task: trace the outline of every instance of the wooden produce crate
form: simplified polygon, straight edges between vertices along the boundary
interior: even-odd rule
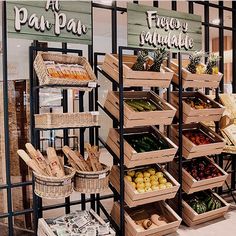
[[[41,52],[37,54],[37,55],[34,62],[34,68],[39,79],[40,86],[41,85],[69,85],[67,86],[75,85],[88,86],[90,82],[94,82],[96,81],[96,77],[89,63],[85,57],[68,55],[65,55],[54,53]],[[68,75],[65,75],[65,77],[51,77],[47,70],[46,61],[49,62],[49,61],[54,62],[60,64],[71,64],[75,66],[79,65],[83,67],[87,73],[86,78],[81,77],[81,79],[72,78],[75,72],[74,71],[71,75],[71,79]]]
[[[123,81],[124,87],[138,86],[157,87],[161,87],[165,88],[169,87],[171,81],[173,76],[173,71],[168,68],[164,66],[162,66],[162,72],[144,71],[135,71],[131,69],[132,66],[136,61],[137,56],[133,55],[123,55]],[[102,67],[103,70],[111,77],[116,81],[119,83],[119,70],[118,66],[119,64],[118,55],[116,54],[106,54],[105,57]]]
[[[174,198],[178,190],[180,185],[179,184],[167,171],[163,169],[158,165],[156,164],[148,167],[154,167],[159,170],[162,171],[165,177],[168,181],[172,183],[173,186],[169,188],[164,189],[154,190],[150,192],[141,193],[137,192],[127,179],[124,179],[125,187],[125,199],[124,199],[127,205],[132,208],[141,205],[158,201]],[[114,188],[119,192],[120,192],[120,171],[118,166],[113,166],[110,177],[110,181]],[[145,167],[138,167],[140,168],[135,168],[129,170],[140,170],[144,168]]]
[[[187,66],[189,62],[188,60],[182,60],[182,82],[183,88],[190,88],[188,87],[199,88],[207,87],[210,88],[217,88],[223,76],[223,74],[219,72],[218,74],[212,74],[214,75],[208,74],[193,74],[186,69]],[[178,69],[179,69],[177,60],[172,60],[170,63],[170,67],[175,73],[173,77],[173,82],[177,84],[178,85],[179,84]]]
[[[211,99],[207,97],[207,96],[200,92],[183,92],[183,103],[182,101],[183,109],[183,121],[184,123],[188,123],[206,121],[219,121],[221,118],[225,109],[223,106]],[[198,98],[200,99],[204,102],[209,103],[211,104],[212,108],[198,109],[192,108],[186,101],[187,97],[188,99],[190,97]],[[178,111],[179,109],[178,92],[171,92],[171,97],[170,102],[176,109],[177,107],[177,117],[179,117],[179,113]]]
[[[125,140],[124,141],[124,163],[126,167],[130,168],[138,166],[151,164],[158,163],[163,163],[170,162],[173,160],[178,148],[171,140],[163,135],[156,127],[152,126],[148,126],[146,127],[130,128],[126,128],[125,130],[125,134],[142,133],[150,133],[154,135],[157,139],[162,139],[169,148],[161,150],[152,151],[139,153]],[[120,155],[119,142],[120,138],[119,136],[118,129],[112,129],[114,128],[110,129],[106,143],[113,151],[117,156],[119,159]]]
[[[223,217],[228,210],[229,206],[230,206],[225,200],[215,193],[214,192],[215,197],[219,199],[223,205],[221,208],[210,211],[200,214],[199,214],[193,210],[189,204],[185,201],[184,200],[182,201],[183,211],[182,216],[183,220],[187,225],[191,227],[202,223],[208,222],[208,221],[222,217]]]
[[[79,112],[75,113],[53,113],[35,114],[35,127],[44,129],[57,128],[78,127],[97,126],[98,124],[98,112]]]
[[[225,145],[226,144],[223,138],[213,131],[213,130],[201,123],[193,123],[191,124],[184,124],[183,127],[183,132],[186,130],[198,130],[202,132],[204,134],[210,139],[212,143],[208,144],[196,145],[183,135],[182,139],[183,141],[183,156],[187,159],[204,156],[208,155],[219,154],[222,152]],[[171,128],[171,138],[173,142],[177,145],[178,145],[179,140],[178,125],[172,125]]]
[[[131,92],[126,90],[124,93],[124,125],[126,128],[138,126],[154,125],[158,125],[163,124],[168,125],[172,123],[176,110],[173,106],[169,104],[163,99],[158,96],[152,91],[147,92],[145,91],[135,91]],[[114,92],[110,91],[107,96],[104,107],[111,113],[119,120],[119,92]],[[153,111],[136,111],[130,106],[125,102],[128,99],[142,99],[147,100],[157,107],[157,110]]]
[[[219,170],[222,175],[223,176],[219,176],[208,179],[200,180],[196,180],[189,172],[184,169],[186,168],[182,168],[182,179],[183,177],[182,189],[188,194],[189,194],[200,191],[210,189],[212,189],[216,187],[221,187],[227,179],[228,175],[225,171],[212,161],[210,158],[206,157],[202,157],[204,160],[212,164]],[[176,162],[172,162],[170,165],[170,172],[173,176],[177,178],[178,176],[178,163]],[[191,160],[187,161],[190,162]]]
[[[125,209],[125,231],[127,235],[132,236],[160,236],[170,234],[176,232],[181,222],[181,218],[176,214],[168,204],[163,201],[159,202],[157,202],[153,204],[148,204],[141,207],[133,208],[131,209],[126,206]],[[146,215],[148,219],[153,214],[163,215],[167,220],[169,222],[165,225],[158,226],[154,224],[148,229],[146,231],[145,229],[141,230],[137,229],[137,225],[134,220],[139,220],[139,218],[143,219]],[[111,215],[115,222],[119,225],[120,219],[120,205],[118,202],[114,202],[113,208],[111,212]],[[136,217],[136,214],[137,211],[142,211],[141,216],[137,215]]]

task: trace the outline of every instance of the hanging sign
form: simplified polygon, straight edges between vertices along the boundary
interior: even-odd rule
[[[127,7],[128,19],[128,45],[137,47],[149,47],[154,48],[161,47],[165,47],[173,51],[194,51],[202,49],[202,32],[201,17],[193,14],[189,14],[180,12],[167,10],[158,8],[135,4],[129,3]]]
[[[67,42],[72,43],[91,44],[92,40],[91,21],[91,1],[70,1],[48,0],[42,0],[40,1],[14,1],[16,2],[8,1],[7,4],[7,20],[9,37],[21,38],[34,40]]]

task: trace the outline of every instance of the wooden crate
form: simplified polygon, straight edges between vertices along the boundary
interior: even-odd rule
[[[223,217],[226,212],[228,211],[229,205],[227,202],[218,195],[215,193],[213,194],[223,203],[223,207],[220,208],[215,210],[210,211],[200,214],[196,213],[187,202],[183,200],[182,202],[183,210],[183,215],[182,213],[183,220],[187,225],[191,227],[199,224],[204,223],[217,218]]]
[[[182,60],[182,82],[183,88],[187,88],[191,87],[196,88],[202,88],[206,87],[211,88],[217,88],[223,76],[223,74],[219,72],[220,73],[212,75],[208,74],[193,74],[186,69],[187,66],[189,62],[188,60]],[[179,68],[176,60],[172,60],[170,63],[170,67],[175,73],[173,77],[173,82],[178,85],[179,83],[178,70]]]
[[[213,162],[210,158],[206,157],[203,157],[206,159],[215,166],[219,169],[222,174],[222,176],[218,176],[210,179],[201,180],[197,181],[194,177],[183,168],[182,169],[182,179],[183,177],[182,189],[188,194],[189,194],[200,191],[210,189],[212,189],[216,187],[221,187],[227,179],[228,175],[225,171]],[[172,162],[170,165],[170,172],[173,176],[177,178],[178,176],[178,166],[177,162]]]
[[[206,121],[218,121],[220,120],[225,109],[223,106],[211,99],[207,97],[207,96],[200,92],[183,92],[183,103],[182,101],[183,109],[183,121],[184,123],[188,123]],[[189,97],[194,97],[199,98],[205,102],[209,102],[212,104],[212,108],[204,109],[194,109],[184,100]],[[176,116],[179,117],[179,113],[178,111],[179,109],[178,92],[171,92],[170,101],[171,104],[176,108],[177,108],[177,112]]]
[[[153,204],[143,205],[145,206],[139,207],[137,209],[125,207],[125,231],[127,235],[134,236],[152,236],[156,235],[160,236],[170,234],[176,232],[181,222],[181,218],[175,213],[168,204],[163,201],[159,202],[157,202]],[[133,218],[132,217],[132,213],[138,210],[142,211],[145,215],[146,213],[148,218],[153,214],[164,215],[168,221],[168,225],[157,226],[153,224],[148,230],[143,229],[142,231],[137,230],[137,226]],[[111,212],[111,215],[115,222],[119,225],[120,219],[120,204],[116,201],[113,206],[113,208]]]
[[[140,153],[136,152],[130,144],[125,140],[124,141],[124,163],[126,167],[130,168],[138,166],[151,164],[158,163],[163,163],[170,162],[173,160],[178,148],[170,139],[166,137],[155,127],[152,126],[146,127],[130,128],[126,128],[125,131],[126,134],[131,133],[139,133],[146,132],[153,133],[158,139],[160,138],[165,141],[169,148],[167,149],[160,150]],[[112,129],[114,128],[110,129],[106,143],[113,151],[117,156],[118,157],[120,157],[119,140],[120,140],[119,136],[118,129]]]
[[[180,185],[179,184],[167,171],[163,169],[158,165],[156,164],[149,167],[154,167],[159,170],[163,172],[168,181],[172,183],[173,187],[165,189],[152,191],[153,192],[138,193],[133,187],[127,179],[124,179],[125,187],[125,201],[128,206],[132,208],[141,205],[158,201],[174,198],[178,190]],[[119,192],[120,192],[120,171],[118,166],[113,166],[110,177],[110,181],[114,188]],[[134,168],[134,170],[140,170],[144,168],[145,167],[142,167],[138,168]]]
[[[169,87],[171,81],[173,76],[173,71],[168,68],[164,66],[162,66],[163,72],[141,71],[133,71],[131,68],[134,63],[135,63],[137,56],[133,55],[124,55],[123,58],[123,81],[124,87],[140,86],[155,87],[161,87],[165,88]],[[119,82],[119,71],[118,66],[119,62],[117,54],[106,54],[105,57],[102,67],[103,70],[116,81]]]
[[[176,112],[176,110],[173,106],[169,104],[163,99],[158,96],[152,91],[134,91],[132,92],[128,91],[124,91],[124,99],[146,99],[150,100],[158,106],[161,109],[156,111],[142,111],[144,112],[135,111],[127,104],[124,101],[124,125],[126,128],[138,126],[155,125],[165,124],[166,125],[170,125],[172,122]],[[111,113],[119,120],[119,92],[114,92],[110,91],[107,96],[104,107]]]
[[[188,138],[183,135],[182,139],[183,141],[183,156],[187,159],[204,156],[208,155],[219,154],[222,152],[225,145],[226,144],[223,138],[214,132],[213,130],[201,123],[193,123],[191,124],[184,124],[183,127],[183,131],[186,130],[193,130],[198,129],[200,130],[212,140],[213,140],[213,143],[209,144],[200,145],[196,145],[189,140]],[[179,140],[178,135],[179,137],[178,129],[178,125],[172,125],[171,128],[171,137],[172,141],[178,145]]]

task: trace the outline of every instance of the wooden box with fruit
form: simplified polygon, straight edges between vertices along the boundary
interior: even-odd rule
[[[183,92],[182,96],[183,98],[183,121],[184,123],[188,123],[206,121],[218,121],[220,120],[225,109],[223,106],[211,99],[207,97],[207,96],[200,92]],[[171,92],[171,103],[176,109],[177,107],[177,118],[178,116],[179,103],[178,92]]]
[[[226,212],[228,211],[229,205],[227,202],[218,195],[210,190],[206,191],[203,191],[188,195],[183,196],[184,199],[182,203],[183,207],[183,212],[182,216],[183,220],[188,226],[192,226],[200,224],[221,217],[223,217]]]
[[[130,127],[163,124],[167,125],[171,124],[175,115],[176,110],[173,106],[169,104],[163,99],[158,96],[152,91],[135,91],[131,92],[126,90],[124,93],[124,126],[128,128]],[[119,120],[119,92],[110,91],[107,96],[104,107]]]
[[[154,52],[153,57],[149,56],[147,51],[140,51],[138,55],[123,55],[123,83],[125,87],[137,86],[160,87],[166,88],[169,87],[171,81],[173,76],[174,72],[162,64],[167,57],[167,53],[164,48],[162,49],[158,49]],[[119,83],[119,60],[117,54],[106,54],[102,67],[103,70],[116,81]]]
[[[162,200],[174,198],[179,188],[179,184],[167,171],[156,164],[157,165],[153,165],[146,167],[139,167],[126,171],[124,179],[125,187],[125,200],[126,204],[130,207],[134,207],[148,203],[150,203]],[[114,188],[120,193],[120,172],[118,166],[113,166],[110,177],[110,181]]]
[[[183,127],[183,137],[182,135],[183,143],[183,156],[187,159],[204,156],[208,155],[219,154],[222,152],[225,145],[225,142],[223,138],[213,131],[213,130],[201,123],[194,123],[190,124],[184,124]],[[171,137],[174,142],[178,145],[179,140],[178,125],[172,125],[171,128]]]
[[[168,204],[163,201],[158,202],[141,206],[135,208],[131,208],[125,207],[125,229],[126,235],[131,236],[139,236],[156,235],[160,236],[170,234],[176,232],[181,222],[181,218],[174,212]],[[119,225],[120,220],[119,215],[120,217],[120,206],[118,202],[115,202],[112,210],[111,215],[115,222]]]
[[[189,160],[183,163],[182,176],[183,179],[182,188],[185,192],[189,194],[200,191],[217,187],[221,187],[224,183],[228,176],[228,174],[221,168],[217,165],[210,159],[207,157],[203,157],[195,159]],[[178,167],[177,162],[172,162],[171,164],[171,168],[170,173],[175,177],[179,176],[178,175]]]
[[[217,88],[223,76],[223,74],[219,72],[218,66],[217,66],[219,59],[219,57],[214,54],[210,54],[208,58],[207,64],[205,65],[201,62],[203,59],[204,53],[200,51],[201,52],[195,52],[189,56],[189,60],[182,60],[182,82],[183,88],[193,87],[198,88],[208,87],[211,88]],[[170,67],[175,73],[173,77],[173,81],[177,84],[179,84],[178,69],[179,71],[178,61],[176,60],[172,60],[170,64],[171,64]]]
[[[178,148],[171,140],[163,135],[156,127],[152,126],[144,126],[146,127],[128,128],[124,129],[125,134],[124,137],[124,163],[126,167],[131,168],[137,166],[146,165],[156,163],[164,163],[169,162],[173,160]],[[119,136],[118,129],[111,128],[107,140],[107,144],[119,158],[120,153],[119,144],[120,137]]]

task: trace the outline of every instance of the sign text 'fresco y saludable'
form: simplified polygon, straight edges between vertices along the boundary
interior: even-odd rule
[[[144,46],[145,43],[151,46],[157,47],[158,45],[163,46],[167,46],[165,47],[170,48],[174,47],[179,49],[184,48],[187,50],[193,48],[194,44],[194,40],[187,34],[188,28],[188,23],[184,21],[180,21],[179,19],[169,17],[159,16],[156,11],[148,11],[146,12],[147,18],[147,25],[150,30],[148,31],[142,31],[140,34],[140,46]],[[156,29],[162,29],[169,33],[167,34],[162,34]],[[176,31],[178,34],[172,33]]]

